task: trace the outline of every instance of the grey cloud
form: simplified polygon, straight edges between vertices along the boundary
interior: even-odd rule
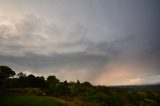
[[[16,23],[10,23],[13,24],[9,26],[4,25],[0,25],[1,29],[1,37],[0,42],[1,46],[1,53],[9,55],[13,55],[13,51],[15,56],[17,54],[17,56],[25,55],[27,53],[44,54],[51,54],[57,52],[61,52],[82,51],[86,48],[84,46],[78,45],[70,46],[63,48],[63,44],[64,45],[75,43],[80,41],[85,38],[84,37],[86,33],[87,29],[83,27],[83,26],[79,24],[64,26],[57,24],[59,25],[52,23],[54,24],[48,24],[48,23],[33,15],[28,15],[23,19]],[[13,30],[12,26],[15,26],[15,33],[9,33]],[[15,35],[16,39],[13,39],[12,36]],[[19,48],[14,48],[14,47],[18,47]],[[10,29],[12,30],[7,30]]]
[[[4,56],[0,56],[0,64],[10,65],[14,67],[20,67],[14,69],[18,71],[17,72],[28,70],[29,70],[34,73],[52,73],[52,74],[61,72],[63,70],[65,71],[62,73],[66,73],[68,75],[72,75],[73,72],[77,72],[79,70],[86,70],[84,71],[90,74],[84,79],[86,80],[90,80],[90,81],[97,76],[97,75],[101,70],[102,67],[104,67],[108,60],[109,59],[105,56],[95,55],[89,55],[84,52],[82,52],[80,53],[59,54],[53,54],[50,56],[43,56],[39,55],[28,54],[28,56],[22,57]],[[64,77],[60,78],[63,79],[63,78]],[[72,79],[71,77],[70,79]]]
[[[27,15],[22,18],[15,21],[4,18],[0,18],[0,64],[10,65],[19,71],[28,70],[38,73],[44,72],[49,73],[51,72],[56,73],[61,72],[62,76],[70,72],[76,74],[73,72],[81,73],[76,70],[85,70],[84,73],[88,72],[85,77],[90,81],[99,76],[99,74],[106,74],[111,71],[102,69],[108,66],[108,64],[115,64],[119,63],[136,65],[145,67],[146,70],[138,70],[140,74],[144,74],[144,77],[158,75],[160,74],[159,68],[160,58],[159,59],[160,49],[159,35],[160,31],[159,12],[159,2],[155,1],[126,1],[121,1],[94,1],[90,2],[86,1],[74,2],[57,2],[57,4],[50,2],[52,1],[44,2],[32,2],[22,1],[20,6],[14,4],[11,8],[24,6],[23,14],[33,12],[33,14]],[[15,8],[14,14],[17,15],[17,8]],[[137,71],[131,73],[133,75],[137,74]],[[62,73],[66,70],[65,74]]]
[[[160,58],[159,59],[160,51],[160,44],[158,38],[159,40],[159,36],[157,35],[158,31],[154,34],[155,33],[154,31],[151,35],[150,33],[146,35],[134,35],[128,36],[123,39],[116,41],[115,40],[115,44],[119,47],[117,47],[119,52],[117,58],[116,57],[117,61],[119,61],[124,62],[132,64],[136,64],[140,66],[142,66],[148,68],[148,71],[144,72],[144,74],[148,73],[149,74],[160,74],[159,66]]]
[[[1,46],[0,54],[1,52],[0,60],[1,58],[0,64],[4,64],[13,66],[14,67],[19,71],[30,70],[34,72],[40,73],[44,71],[49,72],[53,72],[53,73],[57,72],[61,70],[67,70],[69,74],[72,70],[85,70],[91,73],[88,77],[88,79],[90,79],[95,78],[92,76],[96,76],[106,63],[111,59],[111,55],[114,56],[113,52],[115,52],[114,47],[112,50],[112,44],[108,43],[98,43],[90,41],[91,40],[86,37],[87,35],[87,28],[84,28],[83,25],[82,25],[78,23],[70,25],[65,26],[54,23],[50,24],[46,23],[45,22],[41,23],[41,19],[33,15],[27,15],[24,19],[19,21],[16,23],[10,23],[14,25],[15,25],[16,33],[16,40],[11,37],[7,35],[9,39],[1,39],[1,43],[0,48]]]

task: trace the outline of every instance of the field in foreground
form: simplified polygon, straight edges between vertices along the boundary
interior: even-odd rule
[[[60,97],[52,96],[40,96],[36,88],[27,88],[24,89],[20,88],[12,89],[8,90],[8,93],[6,93],[6,96],[1,96],[0,99],[0,106],[160,106],[160,90],[156,89],[148,89],[145,87],[147,89],[136,87],[131,87],[133,88],[127,87],[116,87],[110,88],[104,87],[103,89],[98,87],[97,90],[96,89],[93,93],[93,89],[90,89],[86,91],[82,91],[84,89],[81,89],[81,94],[80,92],[78,96],[73,97],[69,96],[58,96]],[[36,92],[28,93],[26,92],[25,94],[26,89],[34,91],[36,89]],[[33,96],[33,95],[37,95],[38,96]],[[85,96],[84,94],[85,92]]]
[[[0,106],[68,106],[66,105],[63,103],[62,103],[59,101],[46,96],[3,96],[5,97],[0,97],[0,104],[1,104]]]

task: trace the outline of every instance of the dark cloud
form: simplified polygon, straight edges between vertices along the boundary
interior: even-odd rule
[[[110,80],[112,80],[112,74],[116,83],[116,77],[128,81],[128,79],[123,79],[123,74],[129,77],[131,82],[136,80],[145,82],[147,77],[150,76],[152,80],[155,75],[160,75],[160,40],[160,30],[159,11],[160,7],[158,1],[131,1],[125,2],[121,1],[105,1],[81,2],[80,7],[76,2],[72,2],[73,6],[69,3],[59,3],[55,6],[48,8],[39,6],[33,8],[34,2],[32,6],[30,5],[29,11],[24,13],[33,12],[33,14],[26,15],[13,21],[12,17],[8,18],[4,18],[0,17],[0,64],[12,66],[18,72],[22,71],[25,72],[29,71],[35,73],[48,73],[46,74],[54,73],[58,75],[63,79],[67,78],[71,80],[80,78],[81,79],[95,82],[94,81],[100,77],[109,75]],[[21,5],[28,6],[29,3],[25,3]],[[49,12],[42,13],[43,9]],[[50,8],[52,8],[53,13],[52,13]],[[142,80],[138,77],[144,78]],[[105,79],[101,79],[111,82]],[[117,74],[120,72],[121,75]],[[105,84],[107,84],[104,80]]]
[[[80,52],[82,53],[78,53],[60,54],[54,54],[50,56],[46,56],[29,54],[27,56],[23,57],[2,56],[0,56],[0,60],[1,60],[0,64],[10,65],[14,67],[18,72],[28,70],[35,73],[50,73],[55,74],[53,73],[58,73],[58,71],[65,70],[68,74],[72,74],[72,71],[76,72],[78,70],[84,70],[89,72],[91,74],[86,77],[86,80],[90,80],[94,78],[93,77],[97,75],[97,70],[101,71],[100,69],[105,65],[108,60],[106,56],[95,55],[91,55],[84,53],[86,52]],[[18,70],[17,67],[20,67]],[[89,77],[90,76],[92,77]],[[63,77],[62,78],[63,80]]]

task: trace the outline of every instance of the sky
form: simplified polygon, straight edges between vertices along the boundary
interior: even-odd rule
[[[160,83],[160,8],[160,0],[1,0],[0,3],[0,65],[5,65],[9,66],[18,73],[21,72],[28,74],[33,74],[41,76],[55,75],[59,80],[75,81],[80,80],[81,82],[88,81],[95,85],[124,85],[143,84]]]

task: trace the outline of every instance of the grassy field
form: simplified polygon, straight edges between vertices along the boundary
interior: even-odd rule
[[[43,96],[3,96],[5,97],[0,97],[0,106],[68,106],[66,105],[65,104],[60,102],[60,101],[53,99],[49,97]]]

